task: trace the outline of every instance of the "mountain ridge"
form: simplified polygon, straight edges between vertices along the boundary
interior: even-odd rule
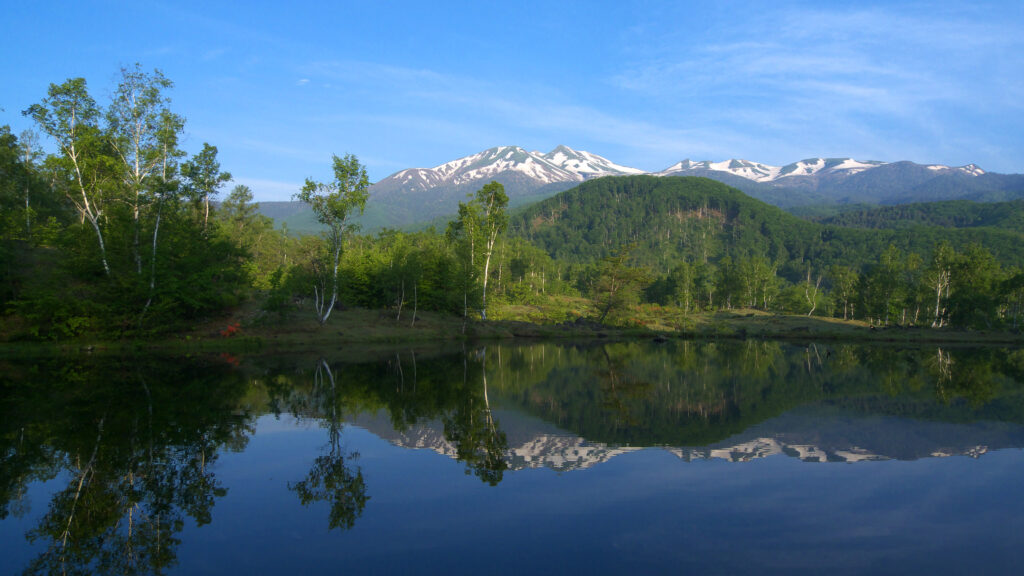
[[[489,181],[497,181],[505,187],[512,206],[531,204],[593,179],[608,176],[650,175],[655,176],[700,176],[721,182],[769,204],[788,210],[810,207],[839,207],[860,204],[877,206],[951,200],[969,200],[979,202],[1001,202],[1024,198],[1024,175],[988,172],[973,163],[957,167],[935,164],[919,164],[909,161],[888,162],[837,157],[807,158],[781,166],[740,159],[694,161],[685,159],[657,172],[649,172],[619,164],[593,153],[559,145],[549,152],[533,151],[517,146],[497,146],[429,168],[409,168],[396,172],[372,185],[366,214],[360,221],[364,229],[400,228],[439,219],[455,213],[459,203]],[[304,232],[316,227],[309,217],[295,222]]]
[[[722,161],[685,159],[659,171],[649,172],[617,163],[593,153],[559,145],[549,152],[530,151],[518,146],[498,146],[430,168],[410,168],[397,172],[371,186],[371,203],[394,215],[399,226],[454,213],[459,202],[487,182],[494,180],[503,184],[510,199],[522,204],[541,199],[589,180],[606,176],[652,175],[657,176],[701,176],[722,182],[758,199],[785,209],[813,205],[841,205],[861,203],[880,205],[937,200],[969,199],[979,201],[1003,201],[1024,197],[1024,175],[1007,175],[988,172],[976,165],[952,166],[904,161],[857,160],[849,157],[825,157],[807,158],[780,166],[734,158]]]

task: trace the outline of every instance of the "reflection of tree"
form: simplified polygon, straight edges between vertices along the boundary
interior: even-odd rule
[[[214,501],[226,493],[208,468],[220,446],[242,444],[248,422],[230,413],[241,391],[214,371],[196,376],[157,370],[165,380],[148,382],[140,368],[133,377],[102,367],[68,371],[66,381],[23,383],[13,406],[4,405],[4,440],[9,432],[8,421],[33,435],[21,444],[49,447],[35,452],[50,455],[49,477],[63,469],[68,485],[54,495],[45,514],[27,536],[30,542],[44,544],[46,548],[24,571],[28,573],[160,572],[176,563],[177,534],[184,528],[186,515],[200,525],[211,521]],[[26,463],[29,475],[39,464]]]
[[[977,351],[962,351],[956,359],[950,350],[938,348],[933,356],[925,364],[933,380],[936,396],[945,403],[949,403],[956,397],[966,398],[973,406],[981,406],[997,395],[999,378],[993,372],[994,359],[990,354]]]
[[[600,386],[602,401],[601,405],[607,416],[611,416],[610,429],[630,428],[637,425],[644,415],[635,411],[640,402],[648,397],[653,389],[651,384],[629,372],[626,368],[634,359],[632,355],[628,356],[624,354],[613,358],[606,345],[600,347],[604,360],[604,369],[595,370]]]
[[[351,467],[349,462],[358,458],[358,452],[346,453],[341,445],[342,426],[338,406],[339,400],[335,377],[327,361],[320,359],[314,377],[314,400],[327,425],[329,440],[327,452],[316,458],[305,480],[289,484],[289,489],[295,492],[304,506],[314,502],[325,501],[330,503],[329,528],[350,529],[361,515],[367,501],[366,488],[361,469]]]
[[[491,410],[488,393],[486,366],[486,347],[479,354],[481,387],[476,385],[468,367],[469,354],[463,353],[463,384],[459,401],[453,410],[449,412],[443,417],[445,437],[456,446],[457,459],[466,463],[467,474],[471,472],[483,481],[493,486],[501,482],[504,473],[508,468],[506,453],[508,449],[508,442],[505,433],[500,430]]]

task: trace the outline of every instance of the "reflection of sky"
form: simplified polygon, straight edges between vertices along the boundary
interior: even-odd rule
[[[35,528],[40,518],[46,513],[49,503],[55,494],[68,486],[71,476],[64,471],[50,481],[30,483],[21,502],[10,502],[10,515],[0,522],[0,567],[6,571],[14,567],[22,568],[47,548],[45,542],[32,547],[25,541],[25,534]],[[19,508],[21,513],[16,512]]]
[[[327,505],[301,506],[287,484],[301,479],[327,442],[325,430],[311,426],[280,434],[288,421],[264,417],[245,452],[221,455],[215,474],[230,491],[213,509],[213,524],[183,533],[179,556],[183,573],[475,572],[486,573],[645,572],[752,573],[1011,573],[1023,558],[1016,535],[1024,533],[1024,488],[1019,481],[1024,452],[1015,449],[992,452],[979,459],[961,457],[821,466],[789,458],[769,458],[738,465],[720,461],[682,462],[670,453],[656,448],[625,454],[587,470],[561,474],[543,468],[507,473],[500,486],[490,487],[464,472],[464,464],[430,451],[401,449],[359,427],[346,427],[341,437],[345,450],[361,454],[349,463],[363,467],[369,498],[363,515],[348,532],[327,531]]]

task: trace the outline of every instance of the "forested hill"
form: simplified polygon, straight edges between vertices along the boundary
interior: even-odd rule
[[[626,245],[636,244],[636,260],[663,272],[681,260],[703,262],[763,256],[778,264],[810,262],[822,267],[840,264],[859,268],[876,260],[891,245],[902,251],[928,255],[943,239],[959,250],[973,243],[984,245],[1000,262],[1018,267],[1024,260],[1024,244],[1021,232],[986,228],[958,229],[919,226],[911,230],[868,230],[821,224],[800,219],[719,182],[702,177],[670,177],[634,176],[599,178],[531,206],[511,218],[511,234],[523,236],[558,259],[582,262],[601,258]],[[791,273],[806,265],[792,266]]]
[[[819,219],[822,224],[849,227],[885,229],[897,229],[921,226],[938,226],[952,228],[965,228],[990,227],[1019,232],[1024,231],[1024,200],[994,203],[982,203],[963,200],[919,203],[847,211],[837,215]]]

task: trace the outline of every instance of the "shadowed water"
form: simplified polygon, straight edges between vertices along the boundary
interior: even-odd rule
[[[59,358],[1,362],[0,429],[0,556],[6,572],[47,573],[403,572],[508,573],[622,572],[777,573],[1011,573],[1024,559],[1019,534],[1024,533],[1024,351],[994,349],[898,349],[884,346],[804,345],[752,342],[625,343],[460,346],[452,349],[343,350],[335,357],[212,356],[199,358]]]

